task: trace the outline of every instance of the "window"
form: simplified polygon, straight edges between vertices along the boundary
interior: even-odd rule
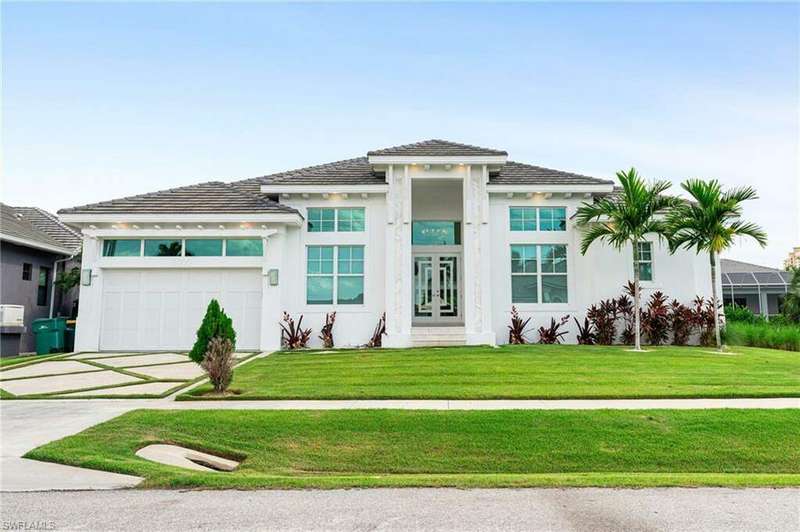
[[[341,208],[337,210],[337,231],[342,232],[363,232],[365,229],[365,208]]]
[[[32,279],[32,264],[30,263],[23,263],[22,268],[22,280],[29,281]]]
[[[216,239],[187,239],[185,242],[185,256],[222,256],[222,240]]]
[[[536,208],[532,207],[510,207],[510,231],[536,231]]]
[[[412,221],[412,245],[461,245],[461,223],[457,221]]]
[[[364,304],[364,246],[308,246],[307,251],[307,304],[331,304],[335,301],[339,305],[358,304]]]
[[[48,298],[50,279],[50,268],[40,266],[39,271],[37,291],[37,305],[44,306],[48,304]]]
[[[103,256],[112,256],[116,257],[125,256],[141,256],[141,240],[135,239],[111,239],[103,241]]]
[[[335,224],[336,210],[332,208],[308,208],[308,232],[333,232],[335,228]]]
[[[363,232],[365,229],[365,208],[308,208],[308,232]]]
[[[260,239],[232,239],[226,240],[226,256],[263,256],[263,241]]]
[[[640,280],[645,281],[653,281],[653,275],[652,242],[638,242],[638,249],[639,253],[638,262],[635,260],[634,267],[639,269]]]
[[[165,240],[144,240],[144,256],[180,256],[182,252],[182,240]]]
[[[538,227],[539,231],[566,231],[566,208],[562,207],[510,207],[510,231],[536,231]]]
[[[566,231],[566,209],[562,207],[548,208],[543,207],[539,209],[539,231]]]
[[[568,303],[566,245],[536,245],[530,244],[518,245],[511,245],[511,269],[512,303]]]

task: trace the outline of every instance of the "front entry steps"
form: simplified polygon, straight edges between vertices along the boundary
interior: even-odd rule
[[[463,326],[446,326],[424,327],[414,326],[411,330],[411,342],[413,347],[432,346],[450,346],[465,345],[466,341],[465,330]]]

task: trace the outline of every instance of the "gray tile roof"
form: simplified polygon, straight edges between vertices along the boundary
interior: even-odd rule
[[[613,181],[557,170],[556,170],[512,161],[508,161],[499,172],[490,174],[489,184],[506,185],[513,185],[517,184],[526,185],[558,185],[613,184]]]
[[[325,185],[335,184],[342,185],[380,184],[386,184],[384,173],[373,171],[366,157],[359,157],[277,173],[249,179],[232,183],[232,185],[254,192],[259,192],[261,184],[277,185],[282,184]]]
[[[43,245],[51,247],[61,248],[67,251],[72,251],[74,247],[69,248],[45,232],[39,229],[32,224],[28,217],[25,217],[17,208],[0,203],[0,235],[31,241]]]
[[[489,156],[508,155],[506,151],[486,148],[438,139],[432,139],[415,143],[369,151],[367,156],[393,156],[397,155],[414,156]]]
[[[720,261],[721,271],[724,273],[734,273],[745,272],[749,273],[754,272],[780,272],[780,269],[763,266],[730,259],[722,258]]]
[[[209,182],[176,188],[59,210],[57,214],[80,214],[84,213],[101,214],[109,214],[124,213],[131,214],[230,213],[296,213],[296,210],[271,200],[262,195],[256,195],[231,184],[220,182]]]
[[[68,249],[74,249],[80,247],[82,243],[82,238],[79,231],[63,223],[53,214],[37,207],[15,207],[16,212],[22,215],[26,221],[38,230],[44,233]]]

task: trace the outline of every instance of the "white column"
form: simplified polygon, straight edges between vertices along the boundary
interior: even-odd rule
[[[262,294],[260,348],[263,351],[273,351],[281,348],[280,341],[280,328],[279,324],[284,310],[284,304],[282,296],[282,286],[290,280],[287,271],[284,267],[285,249],[287,241],[285,227],[279,227],[277,233],[263,239],[263,247],[264,251],[262,263]],[[278,270],[278,286],[271,286],[268,279],[269,270]]]
[[[91,284],[85,287],[82,282],[79,288],[79,304],[76,327],[75,351],[82,352],[89,352],[100,351],[100,333],[102,302],[102,286],[103,278],[101,269],[97,268],[97,262],[101,255],[100,242],[95,236],[84,234],[81,258],[82,262],[81,266],[82,270],[91,269]]]
[[[387,181],[390,186],[386,196],[387,202],[385,273],[386,315],[387,336],[382,343],[388,347],[404,347],[411,344],[412,276],[411,241],[411,182],[407,166],[399,166],[390,165],[387,171]]]
[[[464,312],[466,343],[470,345],[488,344],[493,346],[496,342],[495,335],[491,328],[491,298],[490,289],[491,269],[488,197],[486,186],[488,179],[488,168],[484,165],[477,167],[467,166],[463,186],[463,207],[464,229],[463,235],[464,263]]]

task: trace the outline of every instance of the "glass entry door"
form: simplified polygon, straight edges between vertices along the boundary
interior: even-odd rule
[[[445,324],[462,321],[460,253],[450,252],[441,253],[420,253],[414,254],[414,308],[413,321],[418,323],[435,324],[440,323]]]

